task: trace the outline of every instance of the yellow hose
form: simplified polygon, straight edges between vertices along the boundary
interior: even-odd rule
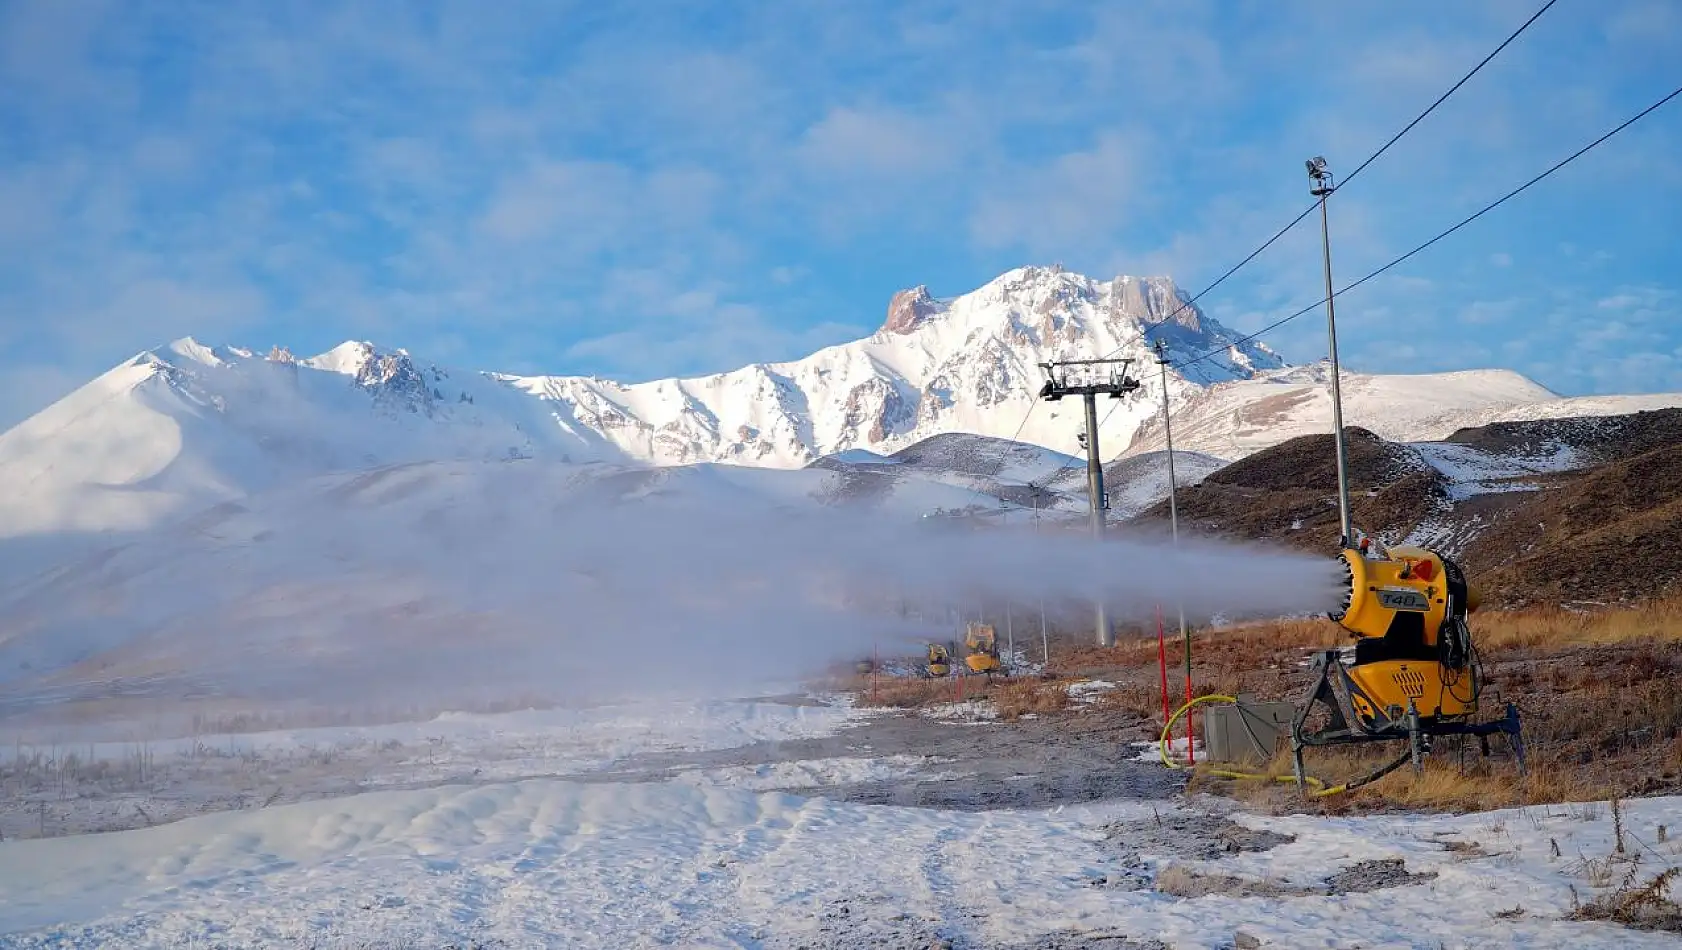
[[[1177,763],[1170,759],[1168,751],[1168,740],[1174,723],[1187,711],[1199,704],[1207,702],[1218,702],[1237,703],[1236,697],[1220,694],[1210,694],[1195,698],[1185,703],[1168,718],[1159,740],[1159,751],[1162,761],[1167,767],[1177,770],[1187,768],[1187,764]],[[1290,775],[1280,776],[1220,769],[1209,769],[1206,773],[1219,777],[1241,780],[1272,780],[1295,784],[1295,777]],[[1346,784],[1329,787],[1320,779],[1305,775],[1305,783],[1316,787],[1316,791],[1309,793],[1310,797],[1323,797],[1346,791]]]

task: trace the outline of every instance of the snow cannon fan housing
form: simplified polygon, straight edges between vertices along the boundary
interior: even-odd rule
[[[1458,564],[1432,551],[1414,547],[1392,547],[1379,557],[1368,557],[1364,548],[1343,550],[1339,556],[1344,574],[1344,597],[1339,609],[1327,615],[1356,638],[1354,663],[1348,667],[1350,697],[1357,713],[1372,727],[1399,720],[1412,703],[1425,721],[1462,719],[1475,713],[1478,689],[1471,642],[1464,618],[1479,607],[1479,593],[1468,584]]]

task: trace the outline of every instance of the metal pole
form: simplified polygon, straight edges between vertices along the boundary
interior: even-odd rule
[[[1014,642],[1012,612],[1011,603],[1007,598],[1005,606],[1007,629],[1007,651],[1010,658],[1009,665],[1014,665]]]
[[[1039,599],[1039,610],[1042,639],[1042,670],[1049,670],[1049,649],[1044,596],[1043,589]],[[1030,483],[1030,488],[1032,492],[1034,509],[1034,532],[1037,538],[1039,530],[1038,487]]]
[[[1163,342],[1159,338],[1156,342],[1160,372],[1163,406],[1163,414],[1168,463],[1172,539],[1176,550],[1178,541],[1177,524],[1177,485],[1175,474],[1170,407],[1166,372],[1168,363]],[[1179,630],[1183,644],[1185,680],[1189,698],[1192,671],[1192,650],[1191,639],[1185,622],[1183,599],[1176,595]],[[1187,716],[1188,728],[1190,728],[1191,714],[1188,710]]]
[[[1340,369],[1336,337],[1334,293],[1330,255],[1327,198],[1335,189],[1330,172],[1326,170],[1324,159],[1317,158],[1309,162],[1309,172],[1315,183],[1310,192],[1319,198],[1321,216],[1325,287],[1328,325],[1329,352],[1331,364],[1331,389],[1336,453],[1340,523],[1340,547],[1347,548],[1353,545],[1353,531],[1350,513],[1347,462],[1341,404]]]
[[[1103,475],[1099,452],[1098,424],[1094,392],[1083,393],[1085,416],[1091,526],[1094,540],[1099,542],[1103,540],[1105,525]],[[1113,632],[1110,628],[1104,603],[1100,595],[1095,601],[1096,642],[1099,647],[1113,646]]]

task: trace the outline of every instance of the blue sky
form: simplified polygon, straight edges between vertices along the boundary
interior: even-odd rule
[[[0,4],[0,417],[7,425],[136,352],[179,336],[305,353],[363,337],[453,365],[516,372],[596,373],[634,380],[792,357],[872,331],[894,290],[922,283],[949,297],[1023,263],[1054,264],[1095,276],[1162,273],[1199,290],[1309,202],[1302,160],[1317,153],[1349,171],[1533,12],[1541,0],[1304,3],[1252,2],[664,2],[169,2],[13,0]],[[1562,173],[1339,304],[1341,354],[1351,368],[1389,373],[1506,365],[1564,393],[1682,390],[1682,110],[1676,101]],[[1340,284],[1403,251],[1584,144],[1682,82],[1682,5],[1672,0],[1565,0],[1333,201],[1334,265]],[[1318,298],[1318,229],[1304,226],[1201,302],[1217,320],[1250,331]],[[1323,322],[1314,313],[1265,338],[1296,363],[1324,355]]]

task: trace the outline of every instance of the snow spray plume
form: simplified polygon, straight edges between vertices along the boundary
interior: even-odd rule
[[[209,532],[181,532],[99,562],[105,601],[59,598],[29,642],[58,643],[97,622],[102,642],[127,642],[127,657],[225,695],[387,707],[528,695],[579,701],[640,692],[713,692],[795,680],[833,663],[868,656],[874,644],[908,653],[960,633],[948,618],[1012,602],[1024,613],[1042,600],[1089,623],[1094,596],[1123,624],[1182,604],[1193,623],[1221,615],[1268,616],[1323,611],[1335,605],[1339,578],[1331,558],[1186,539],[1179,544],[1121,529],[1099,548],[1087,537],[1006,530],[970,531],[881,509],[821,506],[795,491],[783,505],[753,480],[781,487],[792,473],[729,474],[587,466],[462,464],[403,467],[347,480],[329,491],[298,489],[266,501],[273,510],[231,515]],[[19,657],[9,643],[0,647],[0,669]]]

